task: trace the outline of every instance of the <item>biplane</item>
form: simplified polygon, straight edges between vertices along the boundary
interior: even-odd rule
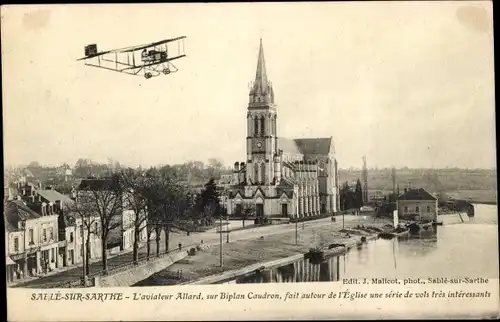
[[[147,79],[163,74],[167,75],[178,70],[172,61],[186,56],[184,42],[185,36],[175,38],[162,40],[148,44],[117,49],[98,52],[97,45],[93,44],[85,46],[85,57],[77,59],[77,61],[84,60],[86,66],[90,66],[133,75],[142,75]],[[176,48],[178,50],[173,53]],[[175,42],[177,46],[173,45]]]

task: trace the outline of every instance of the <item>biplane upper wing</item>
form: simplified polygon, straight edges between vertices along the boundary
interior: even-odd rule
[[[187,38],[185,37],[187,36],[182,36],[180,37],[162,40],[157,42],[155,42],[148,44],[130,47],[120,50],[117,51],[121,52],[130,52],[144,49],[148,48],[175,41],[183,39]]]
[[[111,53],[116,51],[112,50],[107,50],[109,51],[105,51],[93,54],[77,59],[77,61],[79,61],[93,58],[106,54]]]

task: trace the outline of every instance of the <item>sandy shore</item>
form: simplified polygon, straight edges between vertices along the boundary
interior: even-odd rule
[[[139,283],[135,286],[170,285],[184,283],[227,271],[241,268],[250,265],[274,260],[308,252],[312,247],[327,247],[331,244],[354,244],[364,236],[368,239],[373,238],[378,232],[365,229],[356,229],[363,226],[366,228],[371,227],[381,229],[384,225],[391,224],[390,220],[378,219],[374,220],[372,216],[359,216],[359,218],[345,222],[343,230],[342,223],[342,217],[337,217],[337,222],[326,222],[321,226],[303,229],[302,224],[298,222],[297,229],[297,246],[295,242],[295,231],[288,231],[281,234],[276,234],[269,236],[263,236],[252,239],[223,244],[223,257],[224,265],[220,268],[220,251],[217,245],[209,249],[197,252],[197,254],[179,262]],[[293,223],[285,226],[294,225]]]

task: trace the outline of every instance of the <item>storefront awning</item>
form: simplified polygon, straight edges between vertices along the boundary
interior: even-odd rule
[[[6,257],[6,265],[16,265],[16,264],[10,257]]]

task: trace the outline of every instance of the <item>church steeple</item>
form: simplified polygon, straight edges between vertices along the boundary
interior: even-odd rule
[[[263,48],[262,39],[260,39],[260,45],[258,58],[256,74],[254,86],[258,86],[260,88],[266,88],[268,84],[267,77]]]
[[[260,39],[260,46],[259,50],[255,80],[250,91],[250,103],[256,103],[260,105],[264,103],[265,104],[274,103],[274,94],[272,86],[268,80],[267,76],[262,39]]]

